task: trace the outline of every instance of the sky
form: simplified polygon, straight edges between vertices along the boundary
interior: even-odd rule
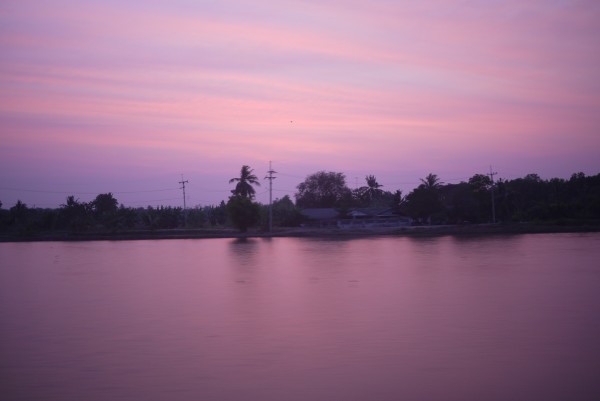
[[[186,180],[187,206],[215,204],[227,199],[242,165],[250,165],[263,184],[257,188],[257,201],[268,203],[268,181],[263,179],[272,160],[275,173],[272,198],[290,197],[307,175],[323,170],[345,173],[350,188],[364,185],[366,175],[374,174],[385,190],[409,192],[430,172],[448,184],[464,181],[475,174],[496,171],[495,178],[514,179],[533,172],[544,178],[569,178],[572,173],[600,174],[600,3],[596,0],[432,0],[304,0],[204,0],[86,0],[2,0],[0,6],[0,200],[7,209],[19,199],[32,207],[58,207],[70,195],[87,202],[100,193],[111,192],[125,206],[183,205],[179,181]]]

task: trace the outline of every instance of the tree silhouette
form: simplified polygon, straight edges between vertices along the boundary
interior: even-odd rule
[[[240,176],[239,178],[230,178],[229,183],[237,182],[236,187],[231,191],[234,196],[240,196],[245,198],[254,199],[255,191],[252,185],[260,186],[258,179],[253,173],[253,169],[246,165],[243,165],[241,169]]]
[[[406,196],[408,210],[410,215],[417,220],[423,222],[431,223],[432,215],[440,212],[445,208],[441,201],[439,191],[443,184],[435,174],[430,173],[424,179],[420,179],[422,183],[410,193]]]
[[[106,227],[113,227],[116,223],[116,216],[118,208],[118,202],[116,198],[114,198],[113,194],[109,192],[110,193],[101,194],[97,195],[95,199],[91,203],[92,208],[94,212],[96,220],[100,223]]]
[[[307,177],[304,182],[300,183],[297,187],[298,190],[295,195],[296,201],[296,205],[301,208],[329,208],[342,207],[351,203],[352,199],[352,191],[346,186],[345,175],[341,173],[320,171]]]
[[[95,212],[100,215],[114,213],[118,210],[118,201],[114,198],[113,194],[109,192],[110,193],[101,194],[97,195],[94,200],[91,204]],[[67,197],[67,203],[69,200]]]
[[[285,195],[282,199],[276,199],[273,203],[273,216],[274,224],[280,226],[289,227],[298,226],[302,221],[303,217],[294,204],[289,195]]]
[[[28,206],[20,200],[17,200],[17,203],[11,208],[9,210],[11,222],[16,225],[26,224],[25,223],[27,219],[27,215],[29,210]]]
[[[487,191],[491,187],[492,183],[490,178],[488,175],[480,174],[476,174],[470,178],[469,177],[468,183],[473,189],[474,191],[483,192]]]
[[[390,205],[394,213],[401,214],[405,213],[406,205],[406,197],[404,196],[403,195],[401,190],[397,190],[393,193],[391,203]]]
[[[367,186],[360,188],[360,192],[362,197],[366,200],[370,202],[380,198],[383,194],[383,190],[379,189],[384,186],[378,183],[376,177],[373,175],[369,175],[365,177]]]
[[[443,181],[442,183],[436,174],[429,173],[424,179],[420,179],[420,182],[421,180],[423,186],[427,189],[433,189],[431,190],[439,189],[443,183]]]
[[[61,205],[60,212],[60,216],[62,223],[71,229],[77,231],[83,230],[89,223],[88,218],[90,205],[86,203],[82,203],[72,195],[71,195],[66,198],[66,203]]]
[[[256,225],[260,220],[260,206],[249,198],[241,195],[234,195],[229,198],[227,205],[227,211],[231,220],[232,224],[242,232],[246,232],[248,228]]]

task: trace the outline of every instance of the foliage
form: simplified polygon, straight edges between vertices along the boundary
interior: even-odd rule
[[[375,201],[379,199],[383,196],[384,192],[381,188],[382,185],[378,183],[376,177],[373,175],[369,175],[365,177],[367,185],[360,188],[359,189],[357,194],[362,200],[366,201],[369,206]]]
[[[92,209],[95,213],[100,215],[104,214],[108,214],[115,213],[118,207],[118,202],[111,193],[106,193],[97,195],[93,202],[91,203]]]
[[[186,227],[197,228],[209,223],[213,225],[224,225],[227,221],[227,214],[225,201],[216,206],[197,207],[186,210],[187,215],[185,220],[182,208],[166,206],[141,208],[131,208],[121,205],[115,209],[110,206],[108,210],[101,208],[94,210],[93,204],[102,205],[102,202],[82,202],[73,196],[68,196],[65,202],[57,209],[49,209],[31,208],[19,200],[10,210],[0,209],[0,230],[23,234],[31,234],[41,231],[60,231],[83,232],[91,230],[170,229]],[[99,199],[110,199],[105,196]],[[183,225],[186,219],[188,224]]]
[[[234,227],[238,228],[242,232],[246,232],[248,228],[252,227],[259,223],[260,219],[260,208],[259,204],[252,202],[251,198],[239,195],[234,195],[229,198],[227,205],[227,211],[232,223]]]
[[[301,223],[305,221],[305,218],[287,194],[283,198],[274,200],[272,206],[273,226],[284,227],[298,227]],[[261,214],[260,218],[261,222],[261,228],[265,230],[269,230],[269,205],[261,205]]]
[[[499,181],[498,186],[496,203],[499,210],[499,216],[502,220],[511,221],[538,220],[567,219],[595,219],[600,218],[600,174],[593,176],[586,176],[582,173],[572,174],[570,180],[554,179],[545,181],[535,174],[529,174],[524,177],[509,181]]]
[[[26,204],[18,200],[14,206],[9,209],[9,222],[13,224],[18,225],[23,224],[26,218],[29,209]]]
[[[484,196],[488,194],[476,191],[471,184],[462,182],[458,184],[449,184],[440,188],[440,194],[444,210],[443,215],[445,223],[457,224],[461,224],[473,222],[480,222],[481,218],[486,222],[490,215],[490,208],[486,206],[489,202],[489,197]]]
[[[31,208],[21,201],[19,199],[16,204],[8,210],[0,210],[0,227],[5,231],[10,231],[20,235],[28,235],[43,231],[50,231],[56,229],[57,214],[57,210],[37,208]]]
[[[231,191],[233,195],[230,197],[226,207],[228,215],[232,224],[242,232],[246,232],[248,228],[257,224],[260,220],[260,206],[252,201],[255,195],[255,191],[252,185],[260,185],[259,181],[251,168],[247,165],[243,165],[240,172],[240,177],[230,179],[229,183],[237,182],[236,187]]]
[[[303,220],[299,207],[334,207],[341,213],[347,213],[355,207],[379,207],[390,208],[394,213],[411,216],[417,223],[486,223],[491,221],[493,196],[497,222],[519,221],[584,222],[600,219],[600,175],[588,176],[582,173],[573,174],[568,180],[556,178],[544,180],[534,173],[512,180],[500,179],[493,184],[488,176],[476,174],[467,181],[456,184],[442,184],[436,175],[430,174],[412,191],[405,197],[401,191],[390,192],[382,191],[373,199],[356,196],[346,187],[344,174],[321,171],[308,177],[299,187],[296,206],[288,196],[273,201],[273,222],[275,226],[298,226]],[[170,229],[187,227],[220,226],[231,224],[243,230],[258,224],[260,206],[243,194],[231,196],[227,204],[222,200],[219,205],[199,206],[186,210],[186,216],[181,208],[167,206],[140,208],[130,208],[120,205],[111,193],[97,195],[93,202],[83,202],[70,195],[58,209],[45,209],[30,207],[19,199],[14,206],[7,209],[0,209],[0,231],[21,235],[29,235],[44,231],[66,231],[149,229]],[[374,176],[367,176],[367,184],[372,183],[371,188],[381,189]],[[263,224],[266,224],[266,206],[264,210]]]
[[[407,203],[407,210],[410,216],[418,222],[421,223],[431,223],[433,215],[441,213],[443,211],[443,207],[439,192],[439,186],[434,182],[424,182],[407,195],[406,199]]]
[[[398,190],[392,194],[389,205],[394,213],[399,215],[403,215],[407,214],[406,208],[407,204],[406,197],[402,196],[402,191]]]
[[[443,183],[439,180],[438,176],[435,174],[429,173],[424,179],[420,179],[425,189],[432,190],[436,190],[440,188]]]
[[[185,215],[186,227],[194,228],[198,228],[203,227],[207,220],[205,212],[203,208],[192,208],[185,211],[186,217]]]
[[[118,207],[118,202],[111,193],[106,193],[97,195],[90,205],[97,223],[98,223],[106,228],[114,229],[118,227],[117,213]]]
[[[272,205],[273,211],[273,224],[277,226],[286,227],[295,227],[300,225],[303,220],[303,216],[294,204],[288,195],[285,195],[283,198],[275,200]]]
[[[442,203],[441,190],[442,184],[437,175],[431,173],[421,180],[421,184],[406,196],[406,209],[409,215],[417,222],[421,224],[426,223],[431,224],[434,217],[437,222],[443,218],[444,206]]]
[[[217,206],[207,206],[203,209],[207,219],[211,226],[224,225],[227,221],[227,214],[226,205],[224,201],[220,201],[222,202]]]
[[[134,228],[137,224],[139,219],[135,209],[124,207],[122,204],[116,212],[116,219],[115,224],[117,228],[122,229],[130,229]]]
[[[486,191],[490,189],[492,184],[491,179],[489,176],[482,174],[475,174],[475,175],[471,177],[468,181],[468,183],[474,191]]]
[[[68,228],[73,231],[84,231],[90,226],[92,221],[91,212],[91,206],[86,203],[82,203],[72,195],[67,197],[65,204],[61,205],[59,212],[59,226]]]
[[[243,165],[241,169],[239,178],[233,178],[229,180],[229,183],[237,182],[236,187],[231,191],[234,196],[240,196],[246,198],[253,199],[255,195],[255,190],[252,185],[260,186],[260,183],[257,178],[253,173],[253,169],[246,165]]]
[[[338,208],[346,206],[352,203],[352,191],[346,186],[345,175],[342,173],[320,171],[307,177],[304,182],[300,183],[297,187],[297,191],[295,195],[296,201],[296,205],[301,208]]]
[[[181,207],[166,207],[162,206],[155,208],[148,206],[142,213],[142,221],[147,228],[154,229],[170,229],[177,228],[183,225],[184,219]]]

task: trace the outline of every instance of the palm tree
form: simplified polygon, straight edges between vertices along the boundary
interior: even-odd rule
[[[252,185],[256,185],[260,186],[258,179],[253,173],[253,169],[246,165],[241,167],[240,178],[233,178],[229,180],[229,183],[237,182],[236,187],[231,192],[236,196],[240,196],[245,198],[254,199],[255,191]]]
[[[361,187],[363,196],[370,201],[378,198],[384,191],[380,189],[383,185],[379,184],[375,176],[373,175],[369,175],[365,177],[367,183],[367,187]]]
[[[425,187],[424,188],[433,190],[437,189],[444,183],[440,181],[440,180],[436,174],[429,173],[424,179],[420,179],[422,183],[421,185]]]

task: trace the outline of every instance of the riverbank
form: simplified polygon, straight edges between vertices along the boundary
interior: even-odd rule
[[[412,237],[445,236],[449,235],[456,236],[504,235],[517,234],[587,232],[600,232],[600,222],[587,222],[579,224],[509,223],[505,224],[440,225],[426,226],[382,227],[346,228],[277,228],[270,232],[259,230],[252,230],[244,233],[228,228],[214,228],[150,230],[104,231],[70,232],[5,233],[0,233],[0,242],[60,241],[132,240],[185,239],[232,238],[312,237],[319,238],[349,238],[375,236],[407,236]]]

